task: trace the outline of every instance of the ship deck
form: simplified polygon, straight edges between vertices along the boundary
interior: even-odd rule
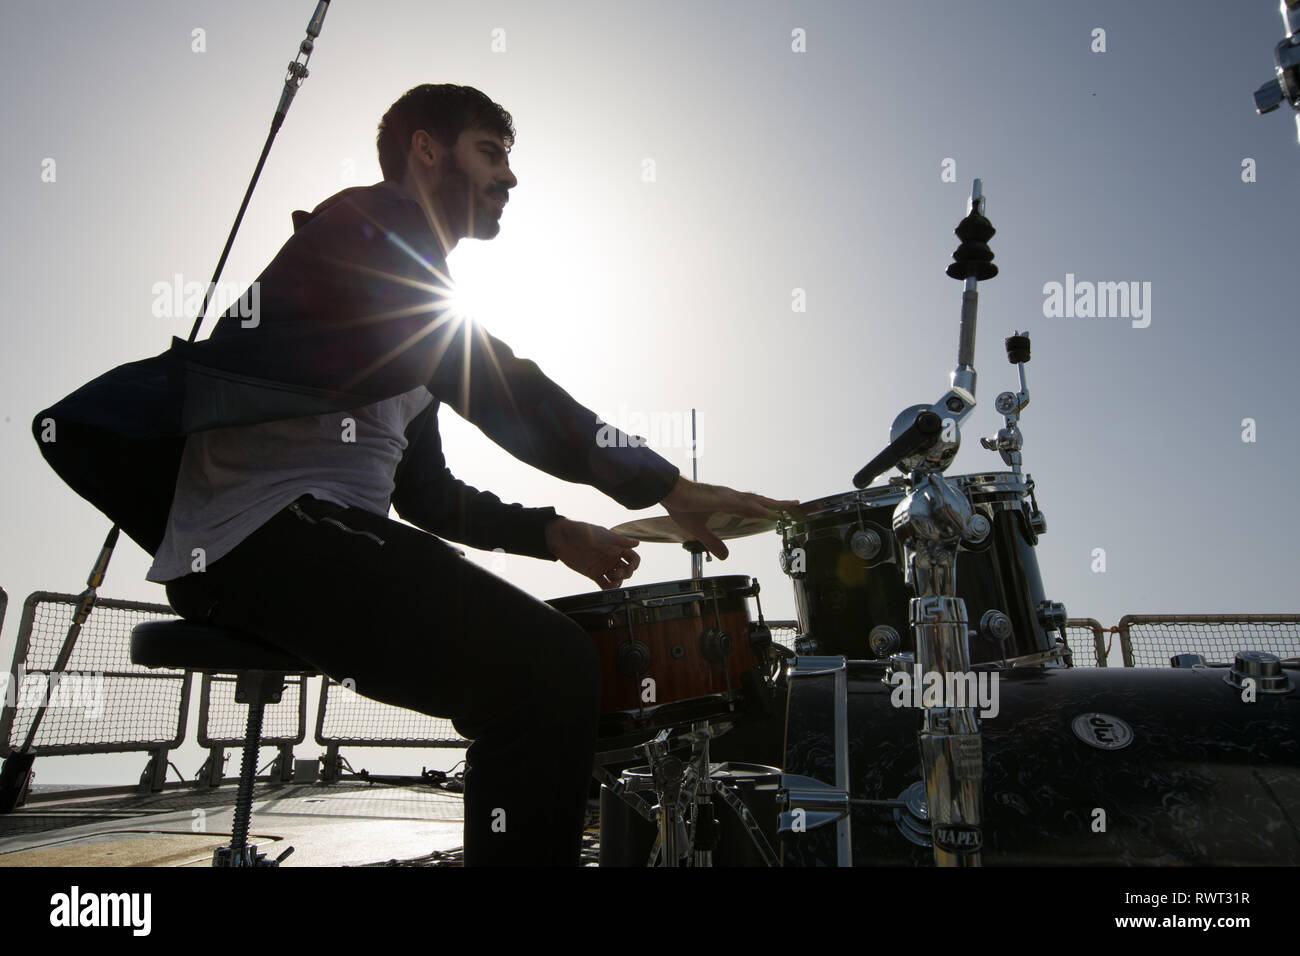
[[[229,785],[204,790],[180,786],[151,794],[78,790],[33,794],[25,805],[0,817],[0,867],[210,867],[214,849],[229,842],[237,786]],[[250,842],[273,859],[291,845],[295,850],[280,863],[287,867],[363,866],[461,866],[463,804],[460,795],[429,784],[398,785],[360,781],[341,781],[328,784],[260,784],[255,788]],[[594,827],[584,842],[584,862],[595,864],[597,850]]]

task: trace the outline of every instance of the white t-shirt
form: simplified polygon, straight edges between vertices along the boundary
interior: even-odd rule
[[[404,430],[434,399],[424,386],[354,411],[303,417],[255,425],[210,429],[187,436],[165,534],[146,579],[162,584],[195,571],[195,549],[202,549],[205,566],[219,560],[286,506],[304,494],[387,517],[390,508],[396,469],[407,446]]]

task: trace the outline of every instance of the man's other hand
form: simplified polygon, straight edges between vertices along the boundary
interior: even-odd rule
[[[603,590],[618,588],[636,570],[640,562],[639,555],[633,550],[640,542],[602,527],[561,517],[547,524],[545,530],[546,543],[552,554],[569,568],[593,580]]]
[[[798,508],[800,502],[792,500],[777,500],[751,493],[741,492],[722,486],[698,483],[680,476],[672,491],[661,502],[677,525],[705,546],[709,552],[720,559],[725,559],[730,552],[724,542],[706,527],[709,518],[716,513],[746,517],[777,519],[782,511],[791,512]]]

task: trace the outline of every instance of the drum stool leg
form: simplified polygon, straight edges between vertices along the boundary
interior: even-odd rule
[[[285,677],[283,673],[260,671],[246,671],[238,673],[235,698],[237,703],[247,703],[249,707],[230,845],[216,848],[213,860],[213,867],[253,867],[276,866],[294,850],[289,847],[272,861],[247,843],[251,820],[251,811],[261,737],[265,704],[280,702]]]

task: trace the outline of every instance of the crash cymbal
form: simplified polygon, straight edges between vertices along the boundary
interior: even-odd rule
[[[694,539],[677,525],[669,515],[627,521],[613,528],[615,532],[642,541],[656,543],[684,543]],[[768,519],[736,516],[717,513],[708,520],[707,527],[720,539],[738,538],[774,530],[779,525],[775,519]]]

